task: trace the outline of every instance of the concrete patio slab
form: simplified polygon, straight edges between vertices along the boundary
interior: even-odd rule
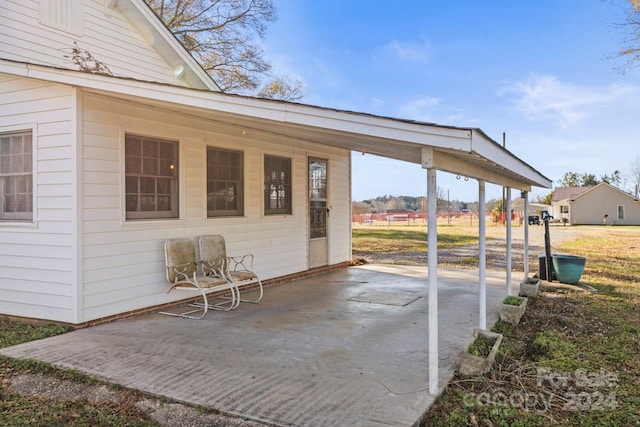
[[[30,358],[81,371],[130,388],[184,402],[213,408],[225,413],[277,426],[318,426],[341,425],[366,426],[412,426],[435,400],[428,392],[427,273],[424,267],[365,265],[267,288],[261,304],[243,304],[233,312],[211,312],[202,320],[190,320],[152,314],[101,325],[0,350],[0,354],[15,358]],[[439,269],[439,378],[441,387],[445,386],[457,367],[461,350],[467,346],[478,323],[478,271]],[[499,304],[506,292],[504,273],[487,272],[487,325],[493,325],[498,319]],[[367,293],[383,299],[382,303],[356,301],[357,297]],[[384,300],[397,303],[399,295],[406,304],[385,304]],[[513,277],[515,294],[520,278]]]

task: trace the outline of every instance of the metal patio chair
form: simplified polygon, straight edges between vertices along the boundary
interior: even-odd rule
[[[208,235],[198,237],[202,267],[205,275],[209,275],[209,269],[215,270],[220,268],[218,266],[224,265],[223,271],[227,276],[237,287],[238,298],[240,302],[259,303],[263,296],[263,287],[260,279],[253,269],[254,254],[247,254],[240,256],[227,256],[225,240],[223,236],[219,235]],[[240,299],[240,289],[238,288],[258,284],[259,296],[254,300]]]
[[[171,285],[169,292],[175,289],[200,292],[204,301],[188,304],[188,306],[198,308],[184,313],[159,312],[162,314],[193,319],[202,319],[209,309],[228,311],[236,308],[239,304],[239,295],[237,287],[222,270],[225,265],[207,264],[207,270],[208,274],[204,276],[198,274],[195,246],[191,239],[174,239],[165,241],[164,246],[165,252],[166,274],[167,279]],[[231,294],[230,300],[212,305],[208,303],[208,294],[229,290]],[[192,314],[202,311],[203,312],[198,316]]]

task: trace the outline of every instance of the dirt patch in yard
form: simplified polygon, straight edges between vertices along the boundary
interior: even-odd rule
[[[406,265],[427,265],[427,252],[410,251],[394,252],[365,252],[353,250],[353,257],[368,263],[376,263]],[[470,269],[478,269],[478,244],[471,244],[447,248],[438,250],[438,264],[443,267]],[[488,270],[506,270],[506,228],[494,226],[486,228],[486,265]],[[552,226],[549,233],[552,253],[558,252],[558,248],[562,243],[584,237],[600,235],[608,230],[604,227],[585,228],[579,227]],[[531,226],[529,230],[529,271],[533,274],[539,270],[539,255],[545,253],[545,232],[543,226]],[[524,271],[524,228],[515,226],[512,231],[512,271]],[[477,235],[478,231],[476,227],[465,227],[467,233],[471,235]],[[446,233],[446,228],[442,231]]]

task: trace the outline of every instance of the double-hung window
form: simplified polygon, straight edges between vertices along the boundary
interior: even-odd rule
[[[0,220],[7,221],[33,221],[33,164],[32,131],[20,131],[0,134]]]
[[[243,152],[207,147],[207,217],[235,216],[243,216],[243,189],[244,185],[243,174]]]
[[[127,134],[125,138],[126,220],[143,219],[178,218],[178,142],[147,137]]]
[[[291,203],[291,193],[292,189],[291,170],[291,159],[287,158],[264,155],[264,211],[265,215],[278,214],[292,214]]]

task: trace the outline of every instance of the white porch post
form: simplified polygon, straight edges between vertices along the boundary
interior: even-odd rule
[[[437,188],[436,171],[434,163],[433,148],[423,148],[422,153],[422,167],[427,169],[427,206],[428,242],[428,349],[429,360],[429,393],[435,396],[438,392],[439,386],[439,374],[438,321],[438,300],[437,261]]]
[[[528,195],[527,191],[523,191],[522,194],[524,201],[523,205],[524,237],[524,271],[525,279],[529,278],[529,223],[528,218],[529,214]]]
[[[438,394],[438,362],[439,358],[438,337],[438,293],[437,270],[437,190],[436,169],[427,169],[427,178],[428,244],[428,316],[429,352],[429,393],[433,395]]]
[[[486,329],[486,220],[485,197],[485,180],[479,180],[479,204],[478,208],[479,224],[479,295],[479,329]]]
[[[512,206],[511,201],[511,188],[507,186],[506,191],[506,260],[506,275],[507,295],[512,295],[512,233],[511,210]]]

